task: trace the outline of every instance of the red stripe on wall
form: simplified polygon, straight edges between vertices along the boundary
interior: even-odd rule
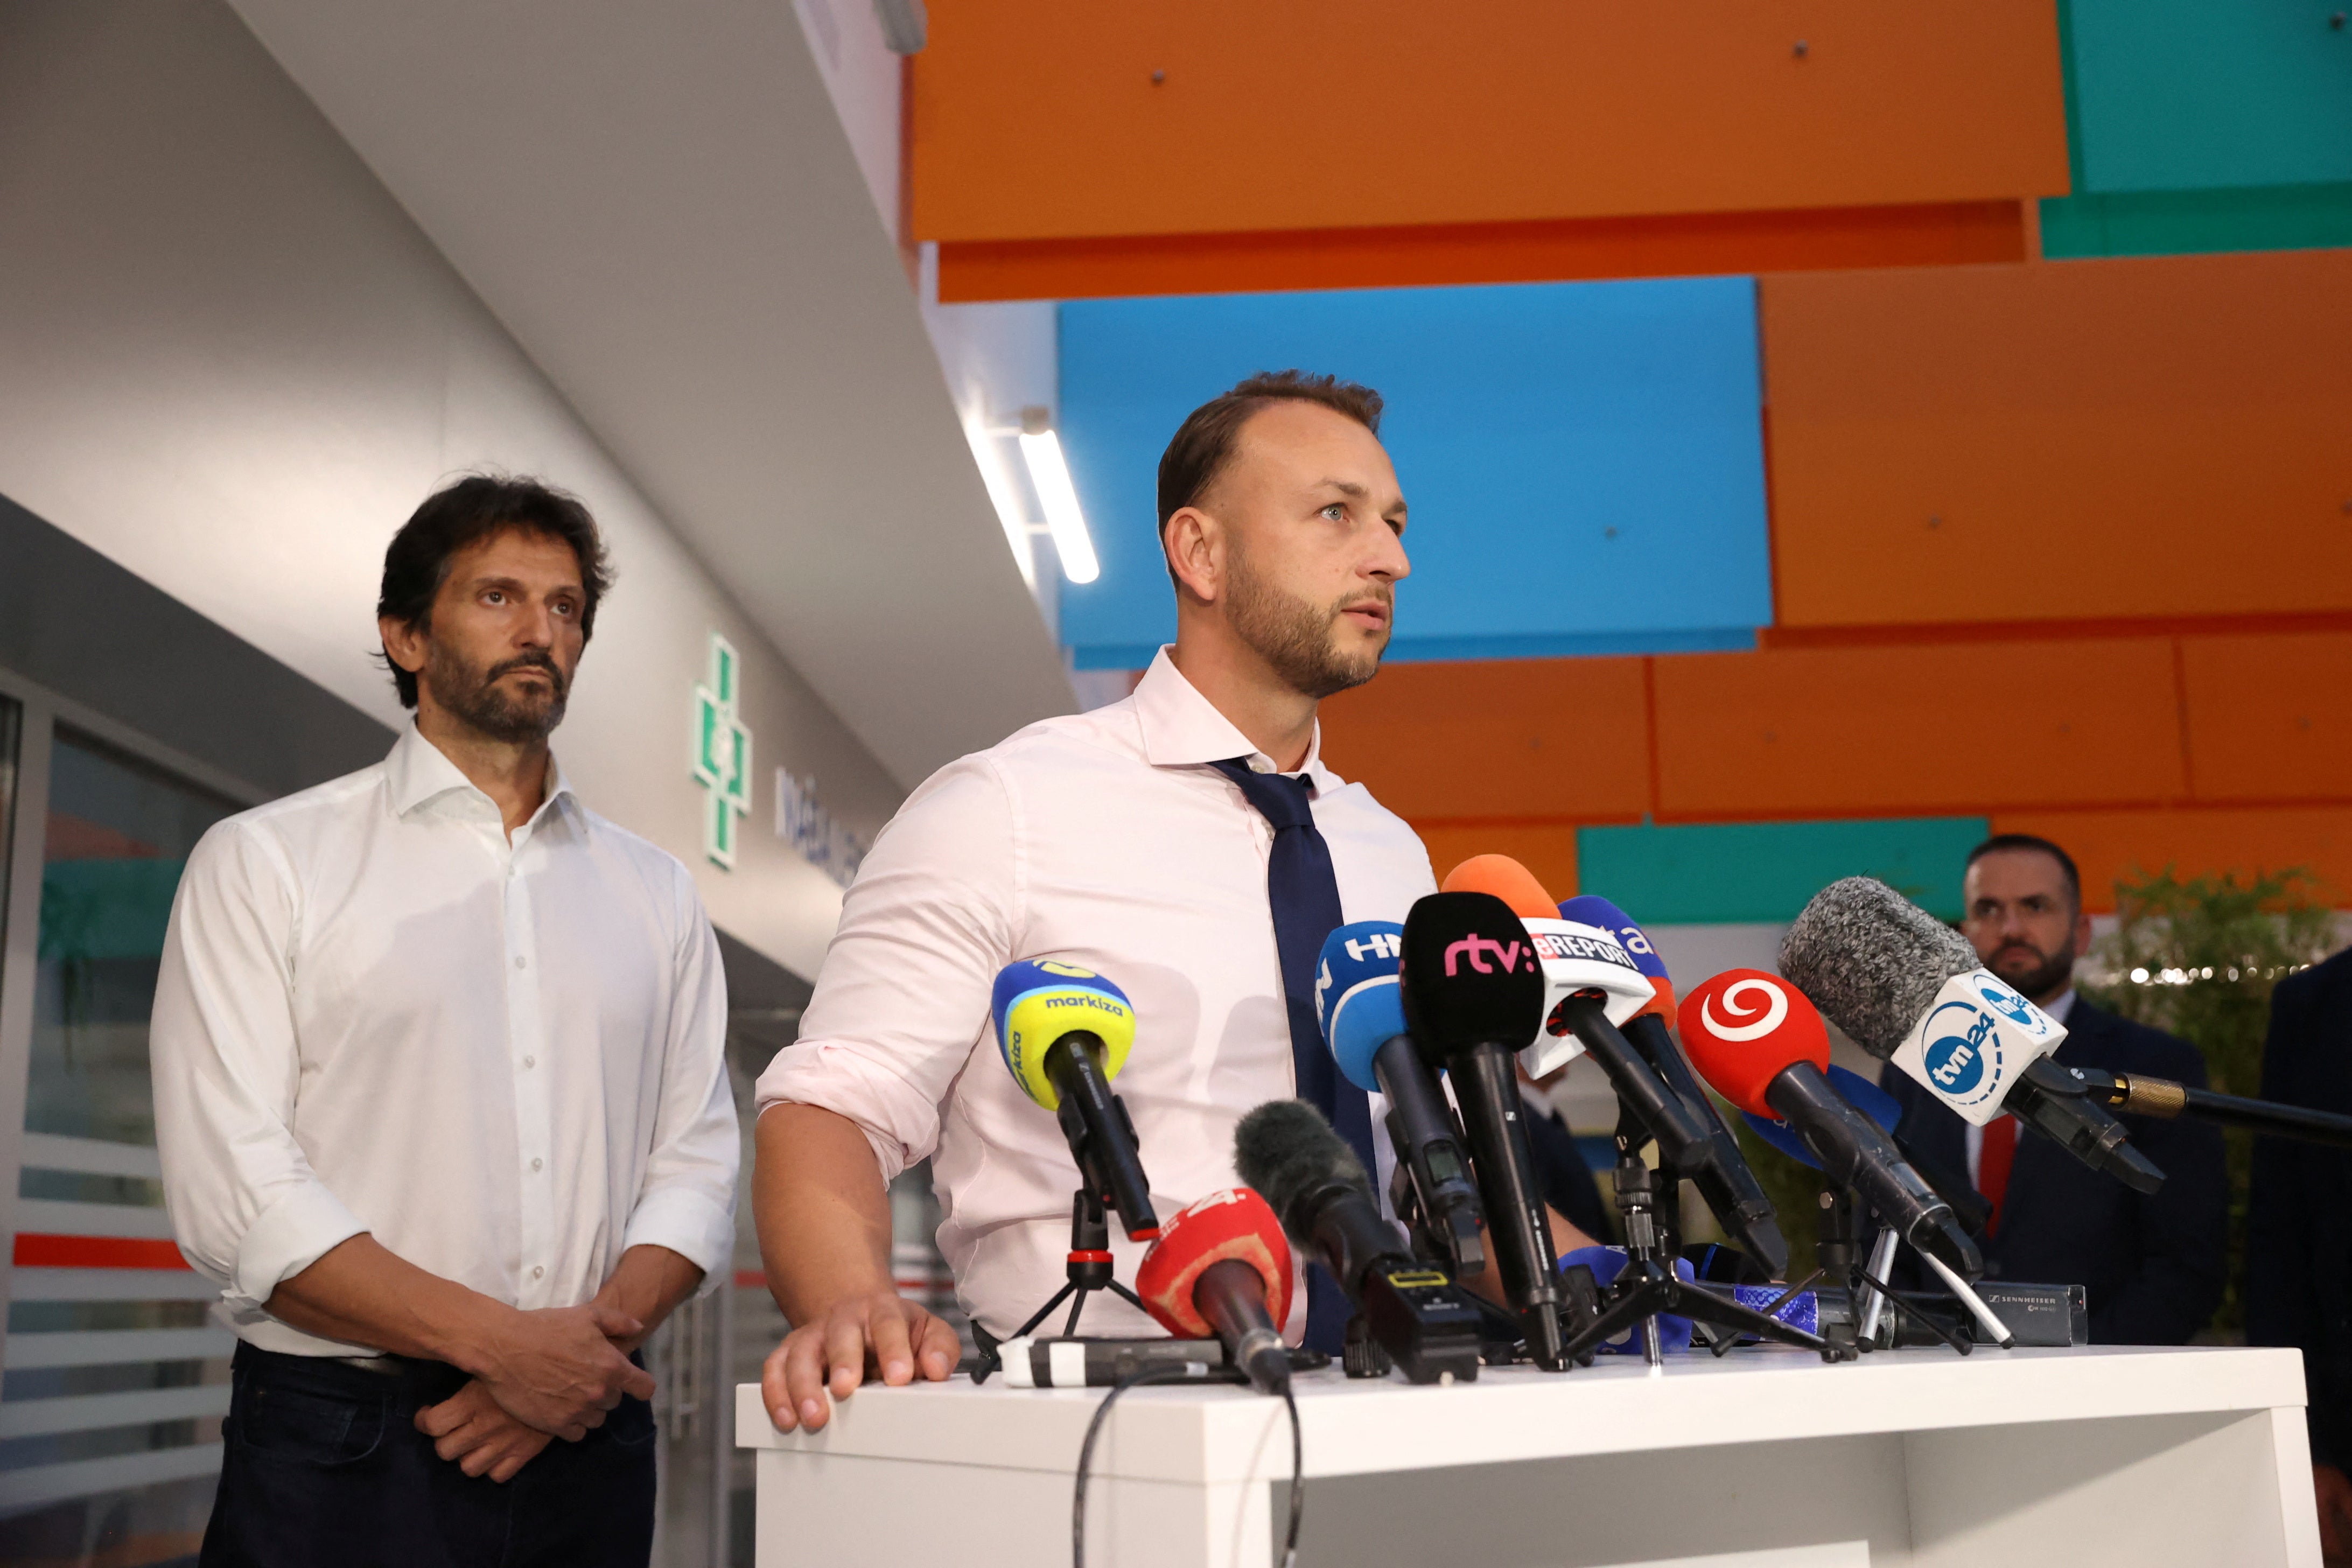
[[[943,302],[1353,288],[1477,284],[2018,262],[2025,257],[2019,202],[1993,201],[1824,210],[1748,212],[1334,229],[1132,235],[1004,240],[941,240],[939,294]]]
[[[189,1270],[189,1267],[171,1239],[109,1237],[40,1234],[19,1234],[15,1240],[13,1261],[16,1267]]]

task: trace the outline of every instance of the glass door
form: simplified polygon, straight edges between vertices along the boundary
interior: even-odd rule
[[[207,1518],[219,1461],[233,1337],[208,1317],[216,1290],[180,1259],[162,1201],[146,1034],[166,923],[182,866],[200,835],[238,805],[37,711],[25,728],[23,810],[41,814],[37,864],[16,866],[18,917],[37,877],[37,929],[31,953],[31,1017],[1,1061],[23,1061],[24,1110],[12,1167],[17,1189],[0,1404],[0,1561],[120,1567],[193,1561]],[[10,985],[22,992],[25,942],[12,942]]]

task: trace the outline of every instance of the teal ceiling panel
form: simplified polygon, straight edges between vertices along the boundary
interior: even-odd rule
[[[2352,29],[2344,20],[2345,0],[2062,0],[2078,194],[2210,190],[2229,187],[2321,184],[2352,180]]]

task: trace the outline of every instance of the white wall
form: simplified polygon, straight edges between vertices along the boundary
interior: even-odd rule
[[[794,0],[794,6],[824,84],[880,217],[903,253],[914,257],[924,323],[974,458],[1013,555],[1049,630],[1058,638],[1060,574],[1053,548],[1040,531],[1043,514],[1013,442],[1003,434],[1031,405],[1045,406],[1058,416],[1057,315],[1054,300],[942,305],[939,300],[937,245],[913,242],[904,229],[901,194],[904,153],[903,61],[887,48],[871,0]],[[1073,677],[1081,707],[1099,706],[1087,688],[1102,685]]]
[[[901,226],[902,58],[887,49],[872,0],[793,0],[794,7],[856,160],[883,223],[895,243],[907,243]]]
[[[866,837],[895,810],[901,791],[698,563],[381,185],[220,0],[150,0],[136,6],[6,0],[0,10],[0,491],[387,723],[402,720],[388,682],[368,661],[381,552],[389,535],[428,491],[455,472],[483,466],[538,474],[580,492],[606,529],[619,571],[558,751],[594,806],[694,865],[715,921],[800,974],[813,975],[839,910],[838,889],[772,837],[772,767],[814,776],[826,807]],[[687,773],[690,694],[715,629],[744,656],[744,719],[754,732],[759,783],[738,869],[730,876],[701,860],[701,793]]]

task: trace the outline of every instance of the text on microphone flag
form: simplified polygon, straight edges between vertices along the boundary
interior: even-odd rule
[[[1009,1070],[1033,1100],[1047,1110],[1059,1110],[1060,1095],[1046,1070],[1045,1058],[1054,1044],[1071,1033],[1088,1032],[1103,1042],[1103,1076],[1114,1079],[1124,1065],[1133,1043],[1136,1021],[1131,1004],[1118,985],[1089,969],[1050,960],[1018,962],[1001,970],[992,987],[992,1008],[1000,1052]]]
[[[2065,1037],[2064,1027],[1987,970],[1976,969],[1950,976],[1937,993],[1930,1009],[1888,1058],[1973,1125],[1984,1126],[1999,1114],[2009,1089],[2033,1062],[2054,1052]]]

